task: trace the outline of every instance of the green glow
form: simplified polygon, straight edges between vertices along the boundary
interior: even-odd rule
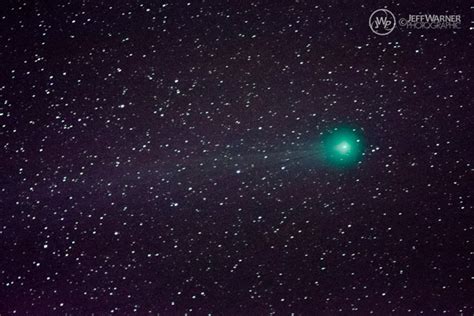
[[[351,148],[350,144],[346,141],[343,141],[336,146],[336,150],[341,154],[348,154],[350,152]]]
[[[321,142],[321,155],[323,159],[328,165],[336,167],[350,167],[355,165],[361,160],[364,147],[362,135],[358,131],[357,129],[351,128],[344,127],[340,128],[335,128],[322,135]]]

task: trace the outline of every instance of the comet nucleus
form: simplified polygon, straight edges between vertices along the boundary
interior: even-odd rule
[[[345,128],[335,128],[323,134],[321,141],[321,154],[324,161],[329,165],[337,167],[348,167],[356,165],[362,158],[364,143],[361,133],[355,128]]]

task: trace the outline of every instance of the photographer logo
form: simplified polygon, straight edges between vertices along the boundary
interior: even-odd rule
[[[375,34],[383,36],[391,33],[395,29],[396,25],[396,19],[393,13],[386,9],[378,9],[371,14],[369,18],[369,24],[370,28]]]
[[[398,24],[399,29],[416,30],[457,30],[461,29],[461,15],[457,14],[415,14],[417,15],[410,14],[406,17],[401,18],[397,21],[394,14],[390,10],[384,9],[377,9],[369,16],[369,26],[373,33],[382,36],[390,34]]]

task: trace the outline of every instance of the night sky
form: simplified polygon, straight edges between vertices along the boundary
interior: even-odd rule
[[[472,255],[473,125],[473,31],[469,29],[474,15],[468,1],[434,1],[419,3],[336,1],[191,1],[3,1],[0,5],[0,175],[0,314],[67,315],[114,314],[209,315],[371,315],[474,315]],[[462,14],[460,30],[412,30],[397,28],[385,37],[374,34],[369,27],[369,17],[374,10],[385,7],[401,18],[413,14]],[[339,143],[340,133],[351,134]]]

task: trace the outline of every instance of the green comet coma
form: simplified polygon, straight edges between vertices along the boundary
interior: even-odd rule
[[[357,129],[351,128],[335,128],[322,135],[320,146],[322,159],[329,165],[335,167],[350,167],[356,165],[362,158],[364,143],[361,133]]]

